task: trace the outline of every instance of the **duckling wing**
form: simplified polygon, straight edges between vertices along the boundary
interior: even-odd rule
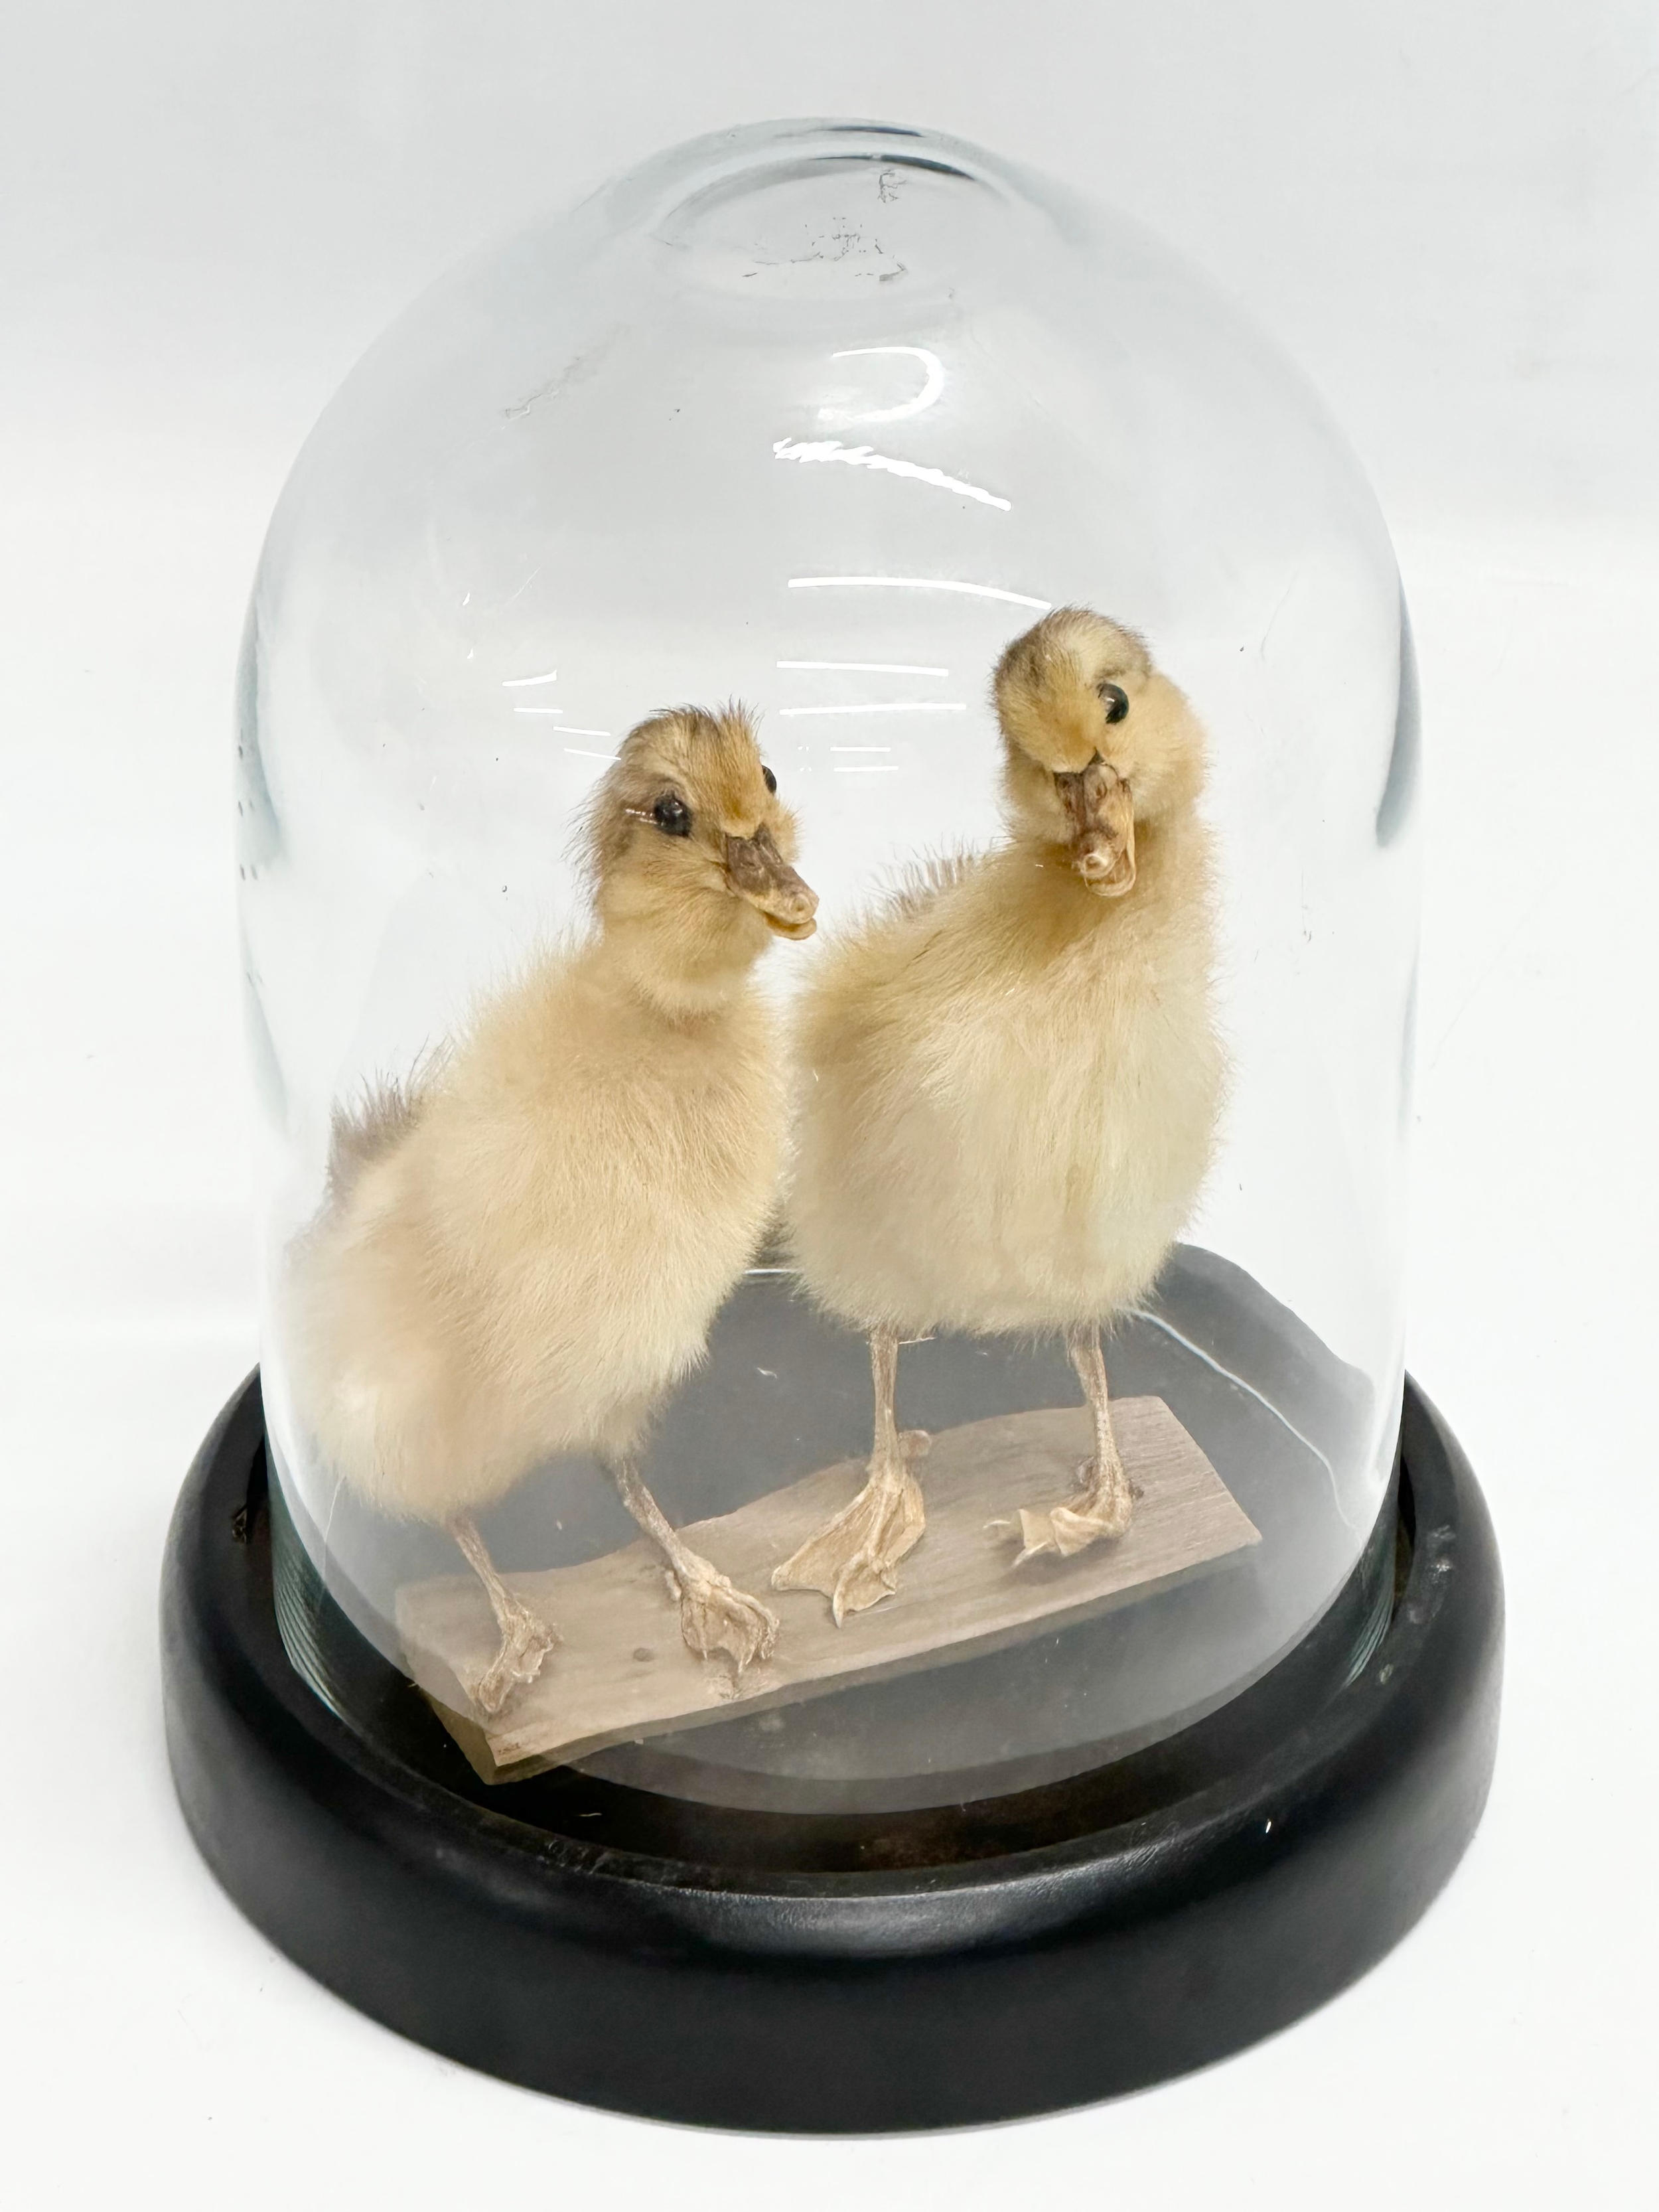
[[[978,856],[966,852],[955,852],[930,856],[905,866],[872,915],[870,921],[878,927],[881,921],[908,920],[921,916],[940,899],[965,882],[979,864]]]
[[[336,1104],[331,1114],[326,1185],[328,1204],[337,1206],[346,1202],[364,1170],[389,1156],[414,1127],[429,1089],[441,1074],[447,1055],[441,1048],[418,1061],[405,1077],[379,1077],[369,1083],[354,1103]]]

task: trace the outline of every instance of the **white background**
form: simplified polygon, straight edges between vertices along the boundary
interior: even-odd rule
[[[0,1620],[9,1726],[1,1814],[0,2185],[20,2206],[548,2203],[999,2206],[1027,2199],[1195,2206],[1636,2204],[1652,2185],[1652,1574],[1659,1553],[1653,1431],[1654,824],[1659,818],[1659,8],[1653,0],[1119,0],[526,4],[521,0],[153,0],[146,6],[5,0],[0,20]],[[299,441],[335,384],[392,312],[459,252],[657,146],[739,119],[836,112],[936,125],[1047,167],[1147,220],[1249,304],[1311,374],[1348,428],[1392,521],[1420,640],[1431,803],[1411,1364],[1468,1446],[1498,1522],[1512,1607],[1504,1741],[1487,1822],[1426,1922],[1363,1984],[1295,2030],[1204,2075],[1097,2111],[955,2137],[804,2144],[653,2129],[514,2092],[406,2045],[321,1993],[243,1923],[197,1862],[170,1797],[161,1739],[153,1601],[169,1503],[201,1431],[253,1356],[244,1100],[227,822],[229,699],[240,616],[264,521]]]

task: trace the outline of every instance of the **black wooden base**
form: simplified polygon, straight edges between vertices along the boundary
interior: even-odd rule
[[[1246,1694],[1174,1739],[1091,1775],[947,1811],[788,1819],[684,1804],[571,1772],[493,1792],[474,1781],[419,1701],[366,1644],[351,1710],[380,1717],[367,1733],[341,1720],[289,1666],[273,1611],[262,1411],[256,1377],[230,1403],[205,1442],[179,1498],[163,1571],[162,1641],[168,1745],[181,1805],[208,1863],[240,1907],[295,1962],[368,2014],[455,2059],[528,2086],[623,2111],[715,2125],[784,2130],[885,2130],[982,2122],[1075,2105],[1144,2086],[1221,2057],[1303,2015],[1366,1971],[1413,1925],[1453,1870],[1480,1816],[1496,1753],[1503,1593],[1492,1528],[1467,1461],[1431,1406],[1407,1385],[1394,1616],[1364,1668],[1334,1694],[1319,1629]]]

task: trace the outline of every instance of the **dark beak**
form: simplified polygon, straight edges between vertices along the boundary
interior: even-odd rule
[[[1133,798],[1127,783],[1107,763],[1097,759],[1084,772],[1056,775],[1054,781],[1070,823],[1073,866],[1090,888],[1103,896],[1119,897],[1133,888],[1136,876]]]
[[[726,842],[726,869],[732,890],[756,908],[775,933],[795,939],[807,939],[815,932],[817,897],[794,869],[778,853],[768,830],[763,828],[751,839],[728,836]]]

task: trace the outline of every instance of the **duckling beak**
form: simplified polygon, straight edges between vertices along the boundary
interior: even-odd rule
[[[726,836],[725,866],[732,890],[756,908],[774,933],[793,939],[805,939],[815,933],[817,896],[777,851],[769,831],[763,826],[750,838]]]
[[[1133,806],[1129,785],[1107,763],[1097,759],[1079,774],[1056,774],[1055,783],[1071,823],[1072,866],[1090,888],[1102,896],[1118,897],[1131,890],[1136,879]]]

